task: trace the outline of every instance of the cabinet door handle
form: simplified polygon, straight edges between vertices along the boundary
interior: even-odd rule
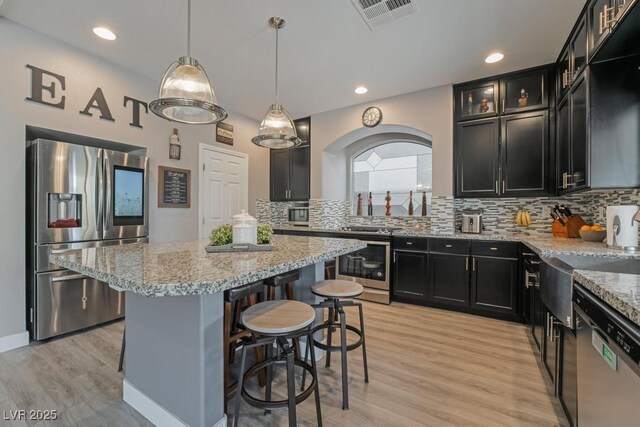
[[[472,258],[472,271],[474,271],[475,273],[476,269],[476,259],[474,258]]]
[[[496,194],[499,194],[499,182],[497,179],[495,183],[496,187],[496,191],[495,189]]]
[[[506,180],[503,180],[502,183],[503,184],[502,187],[502,192],[503,194],[506,193]]]
[[[450,244],[448,244],[444,246],[447,248],[452,248],[452,245]]]
[[[469,269],[469,257],[467,257],[466,260],[466,268],[465,268],[467,272]]]

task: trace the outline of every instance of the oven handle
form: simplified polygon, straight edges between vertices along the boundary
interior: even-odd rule
[[[364,243],[373,245],[384,246],[389,247],[390,246],[390,242],[376,241],[363,241]]]

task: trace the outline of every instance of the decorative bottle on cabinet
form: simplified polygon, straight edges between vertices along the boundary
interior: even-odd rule
[[[385,199],[386,201],[385,209],[386,208],[385,216],[391,216],[391,203],[390,205],[391,198],[390,191],[387,191]]]
[[[410,196],[408,208],[408,214],[409,216],[413,216],[414,214],[413,195],[413,191],[410,191]]]
[[[357,197],[357,208],[356,215],[358,216],[362,216],[362,204],[363,200],[362,195],[360,192]]]
[[[373,216],[373,207],[372,194],[373,193],[369,192],[368,203],[368,216]]]
[[[427,202],[426,191],[423,191],[422,200],[421,214],[424,218],[425,217],[427,216]]]

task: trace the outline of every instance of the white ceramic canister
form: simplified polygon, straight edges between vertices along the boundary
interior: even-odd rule
[[[622,205],[620,206],[607,206],[606,212],[607,230],[607,245],[611,247],[638,247],[638,224],[633,220],[634,216],[638,211],[638,205]]]
[[[244,209],[241,213],[233,216],[232,239],[234,244],[239,243],[244,243],[257,244],[257,220],[246,212]]]

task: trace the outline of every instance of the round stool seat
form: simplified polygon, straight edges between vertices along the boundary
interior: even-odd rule
[[[315,311],[310,305],[303,302],[290,300],[273,300],[259,303],[250,307],[243,312],[242,317],[242,322],[247,329],[257,333],[271,335],[284,334],[300,330],[311,324],[315,319]]]
[[[326,280],[317,283],[311,287],[311,291],[316,295],[327,298],[344,298],[355,297],[361,294],[364,290],[361,284],[355,282],[344,280]]]

